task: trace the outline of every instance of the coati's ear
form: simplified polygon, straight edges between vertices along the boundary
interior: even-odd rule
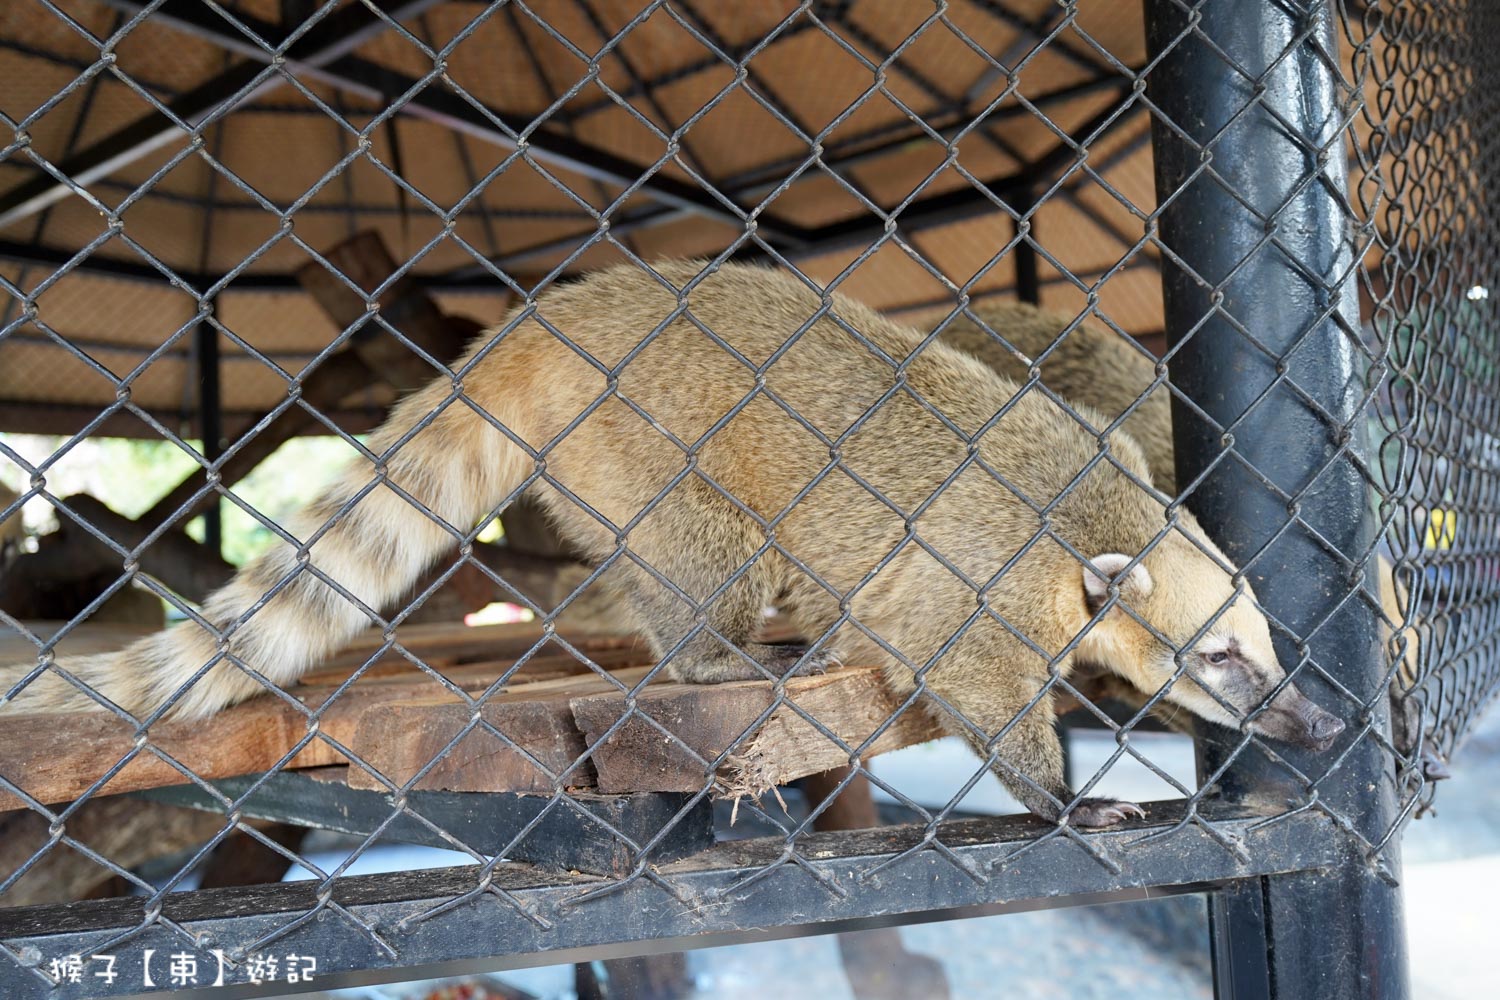
[[[1108,553],[1097,556],[1082,568],[1085,595],[1090,614],[1095,614],[1107,599],[1109,583],[1119,575],[1131,561],[1131,557],[1117,553]],[[1143,562],[1136,564],[1125,577],[1118,579],[1120,599],[1125,603],[1133,606],[1151,593],[1153,581]]]

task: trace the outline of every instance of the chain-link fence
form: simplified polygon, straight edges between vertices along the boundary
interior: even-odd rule
[[[1495,27],[1483,7],[1437,6],[1419,11],[1366,12],[1351,36],[1364,52],[1389,38],[1389,53],[1371,59],[1368,89],[1382,97],[1360,110],[1369,131],[1363,154],[1366,181],[1358,190],[1379,250],[1363,278],[1372,306],[1371,324],[1385,350],[1389,374],[1377,412],[1380,467],[1387,478],[1380,513],[1398,567],[1404,629],[1392,656],[1405,656],[1399,675],[1400,701],[1414,696],[1425,705],[1432,743],[1439,754],[1450,754],[1496,690],[1495,663],[1486,652],[1486,607],[1492,598],[1494,566],[1485,514],[1490,444],[1484,413],[1494,345],[1484,327],[1490,283],[1491,179],[1478,166],[1484,157],[1489,68],[1477,49]]]
[[[286,976],[572,955],[656,938],[698,945],[752,932],[1172,892],[1210,891],[1220,995],[1320,982],[1320,996],[1405,996],[1398,841],[1496,688],[1492,284],[1490,12],[1476,4],[1146,2],[1142,4],[870,3],[174,2],[25,0],[0,14],[6,142],[0,155],[1,429],[59,434],[43,458],[4,438],[10,527],[27,504],[55,510],[59,530],[6,552],[0,618],[11,631],[0,774],[0,978],[7,995],[98,996],[198,985],[285,986]],[[50,485],[98,437],[166,440],[193,466],[139,517]],[[284,442],[314,433],[343,441],[349,468],[296,470],[322,492],[289,518],[257,509],[236,485]],[[882,778],[879,756],[942,736],[974,752],[963,779],[936,797]],[[457,851],[459,867],[376,875],[350,872],[364,853],[392,841]],[[233,507],[268,532],[267,551],[238,570],[221,557],[217,523]],[[102,624],[144,590],[184,620],[161,632]],[[1164,727],[1197,736],[1197,776],[1164,764],[1148,734]],[[1075,724],[1109,734],[1102,765],[1081,768],[1063,745]],[[1161,781],[1163,802],[1115,799],[1113,775],[1130,766]],[[965,800],[997,779],[1025,814],[980,817]],[[500,603],[530,622],[467,629],[464,614]],[[63,865],[113,880],[73,903]],[[349,838],[330,864],[303,837],[309,827]],[[238,851],[269,857],[257,870],[225,872]]]

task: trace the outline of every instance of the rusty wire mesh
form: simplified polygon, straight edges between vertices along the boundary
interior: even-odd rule
[[[52,850],[91,851],[68,834],[68,819],[138,755],[175,767],[230,818],[171,878],[155,883],[99,854],[91,857],[146,897],[143,919],[100,945],[126,944],[149,927],[194,948],[204,944],[162,910],[176,882],[237,830],[317,876],[314,896],[220,946],[234,964],[325,913],[357,930],[399,963],[406,938],[426,921],[492,899],[544,932],[625,889],[648,885],[687,906],[691,894],[654,853],[694,809],[725,790],[722,774],[740,742],[705,756],[635,700],[702,636],[735,645],[704,616],[629,685],[551,630],[481,693],[465,690],[404,646],[398,625],[436,586],[391,609],[370,607],[307,559],[265,593],[266,599],[313,576],[387,633],[383,646],[318,708],[309,708],[233,652],[226,638],[259,610],[212,622],[160,584],[134,573],[139,557],[47,490],[48,469],[107,422],[127,412],[212,472],[214,466],[172,424],[131,396],[137,381],[206,326],[233,348],[237,364],[259,362],[286,390],[270,415],[300,407],[375,466],[374,490],[396,450],[439,417],[435,408],[384,456],[301,398],[302,379],[356,338],[378,330],[416,352],[452,390],[442,406],[471,407],[536,461],[528,479],[475,524],[454,524],[407,496],[460,550],[442,565],[473,567],[548,624],[570,606],[540,607],[468,551],[485,524],[537,483],[569,492],[547,469],[549,453],[606,400],[629,408],[684,452],[683,471],[624,526],[586,510],[619,540],[575,594],[627,563],[695,611],[696,599],[630,547],[630,530],[687,480],[754,519],[766,542],[717,589],[723,594],[774,553],[844,602],[813,653],[841,627],[883,642],[848,606],[897,552],[877,553],[853,586],[833,586],[776,541],[775,528],[794,507],[764,518],[695,466],[695,455],[753,399],[774,404],[831,455],[799,497],[833,474],[860,476],[840,460],[840,448],[881,411],[874,405],[835,436],[814,426],[764,385],[769,367],[736,359],[757,384],[696,441],[675,438],[615,383],[630,364],[600,362],[548,319],[547,289],[602,259],[625,260],[652,274],[679,304],[629,357],[691,314],[696,279],[673,285],[631,237],[694,213],[719,225],[717,241],[692,243],[707,276],[737,257],[763,260],[801,277],[815,307],[787,344],[826,322],[890,367],[890,393],[965,437],[946,414],[905,384],[912,358],[891,358],[846,317],[830,293],[858,294],[860,269],[893,252],[944,292],[896,305],[927,308],[924,345],[966,319],[999,340],[975,306],[1024,284],[1022,256],[1081,304],[1060,337],[1088,322],[1127,332],[1102,301],[1136,271],[1180,263],[1158,233],[1159,205],[1122,185],[1114,167],[1145,152],[1128,126],[1148,119],[1171,129],[1150,89],[1151,69],[1097,40],[1072,7],[1025,16],[988,3],[974,6],[1004,24],[1025,23],[1030,37],[999,54],[968,35],[969,4],[935,4],[903,37],[886,45],[845,4],[789,3],[752,27],[718,22],[701,5],[657,1],[627,11],[576,5],[600,41],[585,48],[542,5],[451,3],[463,15],[439,36],[420,22],[432,3],[322,3],[295,25],[275,25],[253,4],[204,5],[195,17],[234,43],[234,87],[205,114],[184,120],[155,87],[136,82],[116,55],[141,26],[183,13],[181,4],[118,2],[106,31],[88,28],[66,4],[29,0],[85,51],[67,84],[20,115],[7,111],[1,160],[23,180],[45,179],[103,220],[95,232],[0,278],[7,298],[0,352],[42,342],[110,386],[114,397],[39,466],[0,446],[29,481],[18,504],[37,497],[116,552],[123,574],[74,621],[83,621],[114,592],[138,579],[220,640],[220,657],[264,685],[304,718],[305,732],[266,776],[228,795],[151,740],[171,701],[138,718],[93,694],[138,739],[135,748],[71,803],[46,803],[0,772],[0,787],[48,820],[53,836],[26,864],[0,875],[1,893]],[[1320,277],[1329,286],[1358,281],[1364,324],[1341,332],[1363,358],[1362,404],[1354,421],[1328,420],[1334,433],[1374,432],[1374,460],[1361,464],[1395,569],[1400,607],[1387,610],[1389,679],[1374,698],[1344,692],[1334,711],[1401,776],[1402,821],[1430,791],[1420,760],[1423,737],[1445,758],[1496,689],[1493,405],[1500,351],[1485,291],[1493,280],[1492,88],[1484,52],[1491,14],[1465,4],[1369,4],[1338,8],[1340,53],[1324,49],[1306,12],[1292,48],[1314,48],[1336,90],[1342,120],[1323,150],[1350,163],[1350,272]],[[1136,856],[1159,834],[1200,831],[1235,865],[1263,865],[1210,809],[1216,789],[1183,785],[1130,739],[1167,691],[1141,692],[1127,714],[1105,714],[1063,673],[1054,670],[1007,727],[983,733],[990,755],[944,805],[924,806],[868,768],[870,750],[904,712],[963,716],[920,682],[986,613],[984,594],[1005,580],[972,581],[948,555],[928,545],[926,554],[973,589],[978,610],[924,661],[885,648],[918,685],[891,718],[858,741],[846,740],[772,678],[767,706],[741,734],[747,740],[774,712],[790,713],[835,746],[851,768],[839,787],[866,778],[910,811],[916,831],[903,848],[837,872],[807,852],[813,824],[826,805],[796,817],[751,799],[739,805],[772,831],[777,850],[736,874],[721,894],[731,908],[791,870],[839,899],[915,856],[940,858],[982,887],[1049,841],[1071,842],[1104,871],[1129,875]],[[329,743],[321,718],[381,655],[395,651],[473,713],[431,764],[477,731],[531,760],[550,785],[539,819],[555,812],[629,852],[624,872],[582,885],[563,908],[541,914],[500,876],[535,823],[497,850],[479,851],[407,804],[418,777],[395,783],[345,745],[333,747],[389,794],[390,813],[339,868],[325,871],[242,820],[243,803],[310,744]],[[553,443],[526,443],[466,397],[461,384],[476,364],[452,371],[377,309],[378,293],[356,287],[371,309],[292,367],[216,306],[278,253],[333,266],[300,221],[357,166],[397,191],[407,257],[391,278],[433,274],[495,298],[523,304],[487,336],[496,342],[535,319],[610,382]],[[1103,837],[1058,821],[1034,828],[1004,864],[975,864],[971,828],[952,825],[970,788],[1006,767],[997,748],[1011,727],[1061,694],[1075,699],[1115,736],[1117,750],[1085,790],[1122,757],[1133,758],[1177,790],[1182,810],[1151,836]],[[562,649],[626,696],[628,709],[567,766],[551,766],[480,711],[531,657]],[[31,138],[50,113],[105,79],[124,85],[184,137],[132,188],[68,175]],[[332,125],[344,153],[296,198],[270,199],[215,154],[212,128],[273,87],[295,92]],[[127,214],[184,162],[212,173],[215,185],[273,221],[267,235],[237,260],[181,264],[135,238]],[[50,321],[40,303],[52,287],[101,263],[176,293],[176,328],[122,371]],[[701,767],[702,782],[652,834],[631,835],[572,793],[596,748],[631,724],[645,724]],[[464,883],[387,927],[341,896],[344,868],[401,820],[473,859]],[[511,146],[486,169],[471,169],[457,195],[436,200],[378,149],[392,122],[417,113],[461,115]],[[449,71],[472,36],[525,31],[564,56],[538,72],[532,107],[502,112]],[[790,110],[766,64],[809,34],[833,44],[863,81],[846,106],[813,122]],[[695,129],[729,100],[748,101],[796,152],[722,177],[707,173],[693,152]],[[475,235],[502,217],[486,200],[521,171],[564,205],[552,214],[583,225],[518,253]],[[946,206],[924,202],[930,187],[964,194],[960,217],[1000,219],[1009,231],[968,274],[949,273],[905,224],[941,227]],[[1387,848],[1398,828],[1363,829],[1318,794],[1343,758],[1298,771],[1256,734],[1245,732],[1219,767],[1259,753],[1286,766],[1303,797],[1270,818],[1322,815],[1372,855]],[[555,137],[576,134],[581,102],[609,110],[632,137],[631,177],[586,182]],[[1121,243],[1113,263],[1079,274],[1031,224],[1046,207],[1065,201],[1090,207]],[[1065,125],[1054,120],[1021,81],[1058,56],[1124,86]],[[339,74],[351,25],[363,25],[357,44],[392,43],[424,68],[376,101]],[[902,195],[874,194],[857,169],[860,154],[892,137],[944,152]],[[1107,444],[1152,395],[1177,395],[1165,368],[1109,426],[1097,427],[1047,384],[1046,355],[1016,395],[1040,394],[1102,442],[1096,463],[1118,464]],[[983,63],[961,102],[911,66],[918,43],[937,36]],[[664,18],[697,49],[697,59],[656,68],[631,64],[630,34]],[[1013,183],[973,174],[957,150],[987,143],[1029,166]],[[827,223],[791,210],[789,193],[811,178],[854,209]],[[312,538],[296,538],[215,481],[208,486],[303,553],[351,512],[359,497],[343,501]],[[990,118],[1037,125],[1053,141],[1046,156],[1019,156]],[[1349,599],[1378,607],[1375,549],[1351,565]],[[7,695],[22,704],[26,687],[48,672],[67,627],[37,641],[37,665]],[[700,104],[665,106],[671,84],[718,72]],[[813,279],[796,253],[809,242],[846,251]],[[860,131],[848,126],[872,102],[897,109],[894,119]],[[910,523],[971,465],[961,465],[914,511],[874,496]],[[1388,693],[1414,730],[1392,739],[1383,721]],[[1301,653],[1296,678],[1321,673],[1300,635],[1290,635]],[[5,960],[48,974],[8,941]],[[731,338],[700,323],[701,334],[732,355]],[[1175,504],[1148,551],[1174,531]],[[914,526],[900,544],[924,544]],[[542,262],[522,283],[517,267]]]

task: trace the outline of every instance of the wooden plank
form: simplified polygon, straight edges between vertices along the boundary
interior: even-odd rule
[[[421,790],[507,792],[553,792],[553,775],[562,773],[585,751],[586,743],[574,720],[571,701],[581,696],[606,694],[617,689],[602,677],[591,674],[518,684],[489,698],[480,716],[512,742],[508,743],[482,728],[473,728],[449,749],[449,743],[471,722],[472,710],[454,698],[420,698],[383,704],[379,712],[366,713],[348,748],[398,786],[405,784],[441,755],[437,764],[413,787]],[[385,784],[359,767],[350,767],[347,782],[353,788],[383,789]],[[642,666],[611,671],[617,681],[629,685],[638,682],[649,668]],[[586,765],[569,775],[569,787],[592,787],[592,768]]]
[[[398,628],[397,641],[432,665],[459,663],[479,656],[491,660],[515,660],[543,638],[543,629],[538,622],[469,626],[459,623],[409,625]],[[116,650],[157,629],[153,627],[88,621],[74,626],[56,647],[58,657],[94,654]],[[303,683],[337,682],[370,658],[385,644],[379,629],[366,630],[304,677]],[[648,655],[642,641],[631,635],[600,635],[564,630],[557,635],[586,653],[639,648],[643,659]],[[16,630],[0,626],[0,664],[34,662],[37,650],[33,642]],[[376,673],[390,673],[392,665],[414,670],[400,653],[391,649],[371,670]],[[67,623],[59,621],[35,620],[23,624],[37,636],[48,639]],[[550,643],[539,655],[564,655],[560,647]]]
[[[188,781],[181,772],[148,749],[136,751],[133,730],[112,716],[92,712],[69,716],[43,715],[16,716],[5,720],[6,737],[0,774],[43,803],[69,802],[93,785],[123,759],[132,758],[98,793],[113,794]],[[258,699],[218,714],[209,725],[198,722],[164,722],[152,727],[149,742],[202,777],[221,777],[270,769],[306,734],[306,725],[278,700]],[[344,762],[343,756],[322,740],[316,740],[299,754],[292,766],[317,766]],[[336,738],[344,718],[333,710],[324,719],[323,730]],[[24,801],[12,795],[0,792],[0,811],[24,807]]]
[[[757,794],[807,775],[848,764],[848,754],[790,707],[782,707],[766,722],[743,753],[739,753],[720,774],[728,795]],[[887,687],[879,667],[840,668],[819,677],[794,680],[787,684],[789,696],[801,710],[832,731],[851,748],[857,748],[898,711],[903,700]],[[860,756],[864,760],[891,751],[933,740],[945,735],[931,715],[918,704],[902,712]]]
[[[773,704],[770,682],[734,682],[714,685],[653,684],[638,696],[637,705],[652,721],[637,714],[595,748],[592,758],[600,792],[653,791],[697,792],[709,779],[704,764],[740,743],[751,725]],[[596,742],[628,712],[624,697],[614,692],[576,698],[571,705],[575,721],[589,744]],[[676,740],[665,736],[662,729],[672,733]]]
[[[400,644],[435,668],[478,658],[493,661],[513,660],[525,654],[542,639],[543,633],[540,623],[529,622],[470,627],[460,624],[425,624],[402,626],[395,635]],[[372,657],[385,642],[379,631],[372,629],[358,637],[304,678],[304,683],[327,683],[346,676]],[[643,642],[631,635],[594,635],[563,630],[559,636],[589,657],[621,650],[637,650],[637,663],[650,657]],[[377,676],[415,669],[405,657],[393,649],[383,654],[364,676]],[[566,658],[581,670],[587,670],[556,644],[550,643],[536,654],[536,658]]]
[[[708,780],[702,761],[730,754],[715,776],[719,795],[757,794],[777,784],[847,763],[847,754],[784,703],[754,732],[754,724],[773,703],[769,682],[685,685],[658,680],[639,693],[636,704],[676,739],[637,715],[594,750],[589,762],[568,777],[571,785],[613,793],[640,791],[695,792]],[[586,673],[571,655],[553,647],[532,657],[509,687],[486,701],[482,717],[517,746],[480,729],[470,730],[415,787],[434,790],[548,792],[554,779],[628,712],[624,695],[606,679]],[[346,747],[398,785],[414,779],[471,722],[471,707],[400,657],[382,661],[327,707],[319,732]],[[0,746],[0,774],[43,802],[70,802],[126,757],[130,760],[100,791],[105,795],[183,782],[183,773],[137,742],[130,727],[108,716],[90,712],[70,717],[16,716],[6,720],[6,739]],[[204,778],[230,777],[275,768],[308,731],[304,715],[276,697],[263,697],[223,712],[208,723],[163,722],[151,728],[149,743]],[[465,629],[426,626],[402,639],[462,690],[474,695],[490,687],[542,634],[532,626]],[[824,675],[789,681],[786,697],[853,746],[868,738],[899,705],[874,668],[841,668]],[[575,637],[580,649],[628,686],[646,675],[645,650],[630,636]],[[351,668],[379,648],[379,636],[364,636],[342,661],[319,670],[315,683],[291,691],[307,707],[321,708]],[[864,753],[867,757],[941,735],[924,712],[908,711]],[[311,768],[348,764],[344,755],[323,739],[314,739],[284,767]],[[353,766],[347,778],[352,787],[383,788],[381,781]],[[123,638],[113,631],[79,635],[82,644]],[[0,793],[0,811],[22,807],[21,799]]]
[[[135,755],[97,794],[113,794],[183,782],[184,774],[147,748],[136,751],[133,729],[113,717],[91,711],[70,716],[18,715],[5,719],[5,740],[0,745],[0,774],[44,803],[68,802],[90,787],[123,759]],[[150,743],[203,778],[218,778],[262,771],[275,767],[308,731],[304,715],[278,697],[264,696],[221,713],[208,723],[161,722],[151,728]],[[322,717],[319,729],[330,738],[350,746],[367,709],[399,703],[447,703],[447,707],[468,710],[434,680],[397,655],[396,663],[380,665],[343,692]],[[426,660],[429,647],[445,648],[448,660],[468,655],[529,649],[539,634],[501,625],[490,629],[427,628],[407,640]],[[453,683],[472,694],[483,691],[515,661],[510,658],[438,667]],[[568,678],[587,668],[554,646],[524,665],[520,678],[547,684],[549,678]],[[80,630],[59,645],[63,652],[103,652],[139,635],[136,630],[94,627]],[[638,664],[644,655],[630,638],[608,637],[595,641],[577,637],[604,666]],[[347,676],[350,668],[336,665],[319,671],[326,683],[298,686],[290,692],[311,709],[319,709]],[[285,766],[295,768],[345,764],[348,760],[326,741],[317,738]],[[563,733],[533,726],[520,729],[551,746]],[[22,798],[0,792],[0,812],[23,807]],[[387,727],[385,741],[406,745],[408,737]],[[517,683],[543,700],[554,689]],[[519,709],[508,708],[507,724],[521,727]],[[11,632],[8,639],[31,649],[29,641]],[[378,637],[363,637],[367,650],[378,648]],[[525,700],[511,695],[496,704]],[[369,657],[355,650],[356,664]],[[550,707],[534,710],[543,719]]]
[[[151,627],[116,623],[83,622],[73,627],[54,649],[58,657],[88,655],[118,650],[136,639],[157,630]],[[0,626],[0,665],[36,663],[37,648],[30,638],[11,628]],[[66,622],[30,620],[23,623],[34,635],[44,639],[53,637]]]
[[[400,268],[377,230],[365,230],[322,252],[337,274],[319,261],[311,261],[296,272],[297,280],[340,329],[347,329],[367,316],[367,296],[389,280],[377,302],[383,320],[438,361],[449,363],[460,357],[473,330],[466,324],[450,321],[411,273],[389,281]],[[371,320],[353,334],[348,346],[368,367],[400,392],[411,392],[430,383],[438,372],[409,347]],[[360,294],[350,287],[351,282],[366,294]]]
[[[649,686],[637,699],[638,708],[682,741],[680,745],[639,715],[631,719],[594,751],[592,759],[600,792],[647,791],[698,791],[707,779],[702,760],[713,760],[727,750],[731,753],[716,775],[722,795],[759,794],[778,784],[849,763],[847,754],[788,705],[779,706],[758,730],[746,736],[746,730],[773,702],[770,682],[739,682],[708,686],[666,684]],[[877,667],[838,668],[820,676],[793,679],[786,684],[787,698],[854,747],[869,737],[898,708],[900,700],[887,689]],[[573,713],[587,740],[594,742],[627,711],[624,698],[615,693],[575,698]],[[866,758],[943,735],[925,712],[908,710],[863,754]]]

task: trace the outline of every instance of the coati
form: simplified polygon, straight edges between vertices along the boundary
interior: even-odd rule
[[[1057,343],[1072,318],[1021,301],[986,301],[969,308],[988,330],[967,315],[959,314],[938,334],[942,343],[978,357],[1003,376],[1024,384],[1029,377],[1029,366],[990,333],[998,333],[1009,345],[1034,360],[1051,349],[1040,363],[1040,381],[1064,400],[1089,406],[1107,418],[1101,429],[1114,421],[1151,388],[1157,377],[1154,363],[1144,349],[1132,345],[1110,328],[1091,322],[1080,323]],[[1126,418],[1121,426],[1143,450],[1154,486],[1174,496],[1176,479],[1171,428],[1170,390],[1163,384],[1144,398]]]
[[[1027,808],[1042,817],[1095,828],[1141,814],[1133,803],[1075,797],[1066,782],[1047,681],[1084,655],[1201,716],[1322,751],[1344,726],[1289,684],[1250,722],[1243,721],[1286,679],[1251,591],[1234,585],[1222,556],[1187,514],[1163,534],[1164,508],[1119,470],[1150,476],[1139,447],[1121,434],[1108,454],[1051,400],[1018,388],[976,359],[924,337],[839,294],[821,294],[786,272],[728,263],[706,277],[699,262],[665,261],[651,274],[627,264],[548,290],[473,345],[456,370],[399,403],[360,459],[288,526],[306,551],[285,544],[249,565],[204,604],[203,618],[227,634],[228,655],[284,686],[372,621],[367,609],[384,607],[478,522],[524,489],[532,490],[566,539],[598,565],[635,611],[648,644],[678,681],[709,683],[820,669],[831,660],[880,664],[899,693],[923,692],[920,706],[995,761],[996,775]],[[261,691],[261,682],[234,663],[218,661],[214,636],[191,621],[139,641],[119,653],[63,663],[67,670],[137,715],[168,705],[177,717],[200,718]],[[12,698],[18,711],[57,710],[81,702],[70,684],[48,673]],[[782,606],[812,645],[792,648],[753,642],[764,605]]]
[[[1111,423],[1152,386],[1157,376],[1157,364],[1143,351],[1125,342],[1118,332],[1090,321],[1078,322],[1059,343],[1054,344],[1073,321],[1073,317],[1014,300],[978,303],[969,310],[974,316],[958,315],[940,333],[940,342],[975,355],[1001,375],[1021,382],[1029,378],[1029,366],[990,333],[998,333],[1012,347],[1033,359],[1050,350],[1040,365],[1040,380],[1063,400],[1093,408]],[[1162,386],[1149,393],[1122,423],[1122,427],[1143,449],[1154,485],[1170,495],[1177,493],[1169,390]],[[1421,630],[1412,628],[1407,635],[1398,679],[1401,687],[1392,686],[1391,701],[1394,742],[1405,754],[1416,749],[1421,724],[1419,699],[1404,695],[1416,682]],[[1402,597],[1391,561],[1379,554],[1376,571],[1382,612],[1390,622],[1403,622]],[[1422,772],[1431,781],[1451,776],[1444,757],[1432,742],[1424,740],[1421,747]]]

